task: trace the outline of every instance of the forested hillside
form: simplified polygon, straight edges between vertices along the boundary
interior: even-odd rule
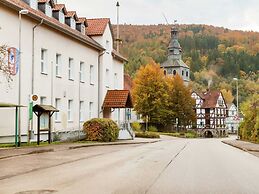
[[[259,33],[253,32],[234,31],[223,28],[204,25],[179,25],[180,36],[179,41],[183,50],[183,60],[190,66],[192,83],[193,88],[200,90],[205,89],[210,85],[210,87],[223,90],[229,102],[233,99],[232,94],[236,94],[235,83],[233,77],[239,78],[240,90],[240,97],[241,101],[251,94],[259,92]],[[133,76],[138,68],[153,60],[158,63],[163,62],[167,56],[167,48],[170,38],[170,30],[172,26],[166,25],[120,25],[120,33],[122,41],[120,52],[127,57],[129,61],[125,68],[128,73]]]

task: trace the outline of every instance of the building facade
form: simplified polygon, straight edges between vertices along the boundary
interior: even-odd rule
[[[232,103],[227,106],[228,107],[227,112],[226,125],[229,133],[237,133],[240,121],[243,118],[239,115],[238,117],[237,109],[236,105]]]
[[[167,61],[161,64],[161,68],[165,69],[164,70],[164,74],[166,75],[173,76],[177,74],[183,79],[185,85],[188,85],[190,80],[190,69],[182,60],[182,49],[178,40],[178,32],[179,34],[177,27],[173,27],[171,33],[171,38],[168,49],[168,56]]]
[[[226,124],[227,110],[227,106],[223,97],[222,93],[219,91],[209,91],[208,89],[208,91],[204,93],[192,92],[192,98],[196,99],[196,104],[195,108],[197,121],[196,124],[196,128],[198,131],[202,136],[211,137],[220,137],[225,136],[227,135]]]
[[[120,54],[113,50],[113,44],[112,31],[110,22],[105,26],[104,33],[99,36],[92,36],[91,32],[93,29],[86,18],[80,17],[73,11],[67,11],[65,4],[58,4],[54,1],[50,0],[4,0],[0,2],[0,44],[12,48],[20,49],[20,61],[19,72],[12,76],[12,81],[8,82],[3,74],[0,71],[0,102],[18,104],[27,106],[21,109],[21,135],[22,141],[27,141],[29,132],[32,134],[36,133],[37,121],[35,115],[31,121],[29,115],[29,104],[32,100],[30,96],[37,95],[38,99],[32,103],[39,104],[51,105],[57,108],[60,112],[54,114],[52,120],[52,132],[73,136],[81,128],[84,121],[93,118],[102,117],[101,109],[105,94],[106,89],[123,89],[123,62],[126,60]],[[0,142],[9,142],[13,141],[15,125],[14,111],[10,109],[0,109]],[[41,117],[41,128],[48,123],[47,118]],[[18,12],[25,9],[29,12],[25,15]],[[6,61],[8,64],[8,57]]]

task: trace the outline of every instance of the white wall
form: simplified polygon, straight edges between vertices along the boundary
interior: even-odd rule
[[[93,117],[98,117],[98,82],[97,78],[98,72],[98,58],[99,52],[72,38],[62,34],[44,25],[42,25],[35,30],[35,70],[34,79],[35,77],[34,93],[40,97],[43,96],[47,97],[47,104],[51,104],[55,106],[55,98],[61,98],[61,107],[60,111],[61,117],[61,121],[57,123],[53,121],[54,126],[54,130],[77,130],[79,127],[79,67],[80,61],[84,62],[86,67],[86,79],[84,83],[80,83],[80,92],[81,90],[80,100],[85,102],[85,110],[84,112],[85,120],[89,120],[89,103],[92,102],[94,103]],[[32,28],[37,23],[26,16],[22,16],[22,36],[21,40],[22,50],[22,65],[21,90],[22,104],[28,106],[28,98],[31,93],[32,83]],[[13,11],[5,7],[1,3],[0,8],[0,44],[5,44],[9,46],[18,48],[18,29],[19,25],[18,16],[18,12]],[[1,75],[0,77],[0,102],[5,102],[18,104],[18,75],[15,75],[9,86]],[[14,135],[14,110],[8,110],[0,109],[0,136]],[[47,53],[48,69],[47,74],[41,74],[40,69],[40,58],[41,48],[47,49]],[[55,77],[55,63],[56,53],[62,54],[62,77]],[[21,117],[22,123],[22,134],[27,134],[28,124],[28,113],[27,108],[22,108],[22,113]],[[74,58],[74,81],[68,80],[68,61],[69,57]],[[74,101],[73,111],[73,122],[67,122],[67,105],[70,98]],[[94,85],[90,85],[89,77],[90,65],[94,65]],[[36,132],[36,119],[34,115],[34,129]]]

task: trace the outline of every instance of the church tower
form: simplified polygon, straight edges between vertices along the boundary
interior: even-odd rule
[[[171,31],[171,39],[168,48],[168,56],[167,61],[161,64],[161,68],[163,68],[166,75],[170,75],[173,76],[177,74],[181,76],[183,80],[185,85],[188,85],[190,80],[190,69],[182,60],[182,49],[178,40],[178,30],[176,26],[174,26]]]

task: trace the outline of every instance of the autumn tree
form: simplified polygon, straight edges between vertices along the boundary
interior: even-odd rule
[[[165,119],[167,115],[166,105],[168,100],[167,86],[163,72],[158,64],[153,63],[143,66],[139,69],[133,82],[133,91],[132,91],[134,102],[134,108],[137,112],[137,113],[142,115],[144,121],[148,116],[150,122],[156,124],[160,124],[165,125]]]
[[[227,104],[231,104],[233,102],[234,98],[231,91],[230,90],[222,89],[221,91],[224,98]]]
[[[175,122],[177,118],[178,120],[178,125],[183,127],[186,128],[186,126],[190,125],[195,122],[196,118],[196,116],[195,112],[193,108],[195,107],[195,101],[191,96],[191,91],[189,87],[184,85],[184,83],[182,79],[179,75],[175,75],[168,83],[173,86],[168,88],[170,88],[169,95],[170,95],[169,100],[169,110],[172,110],[170,117],[170,120]]]
[[[241,139],[257,142],[259,142],[259,94],[257,93],[258,94],[254,94],[251,98],[244,102],[241,106],[241,110],[244,115],[244,119],[240,126],[240,132],[239,132]]]

